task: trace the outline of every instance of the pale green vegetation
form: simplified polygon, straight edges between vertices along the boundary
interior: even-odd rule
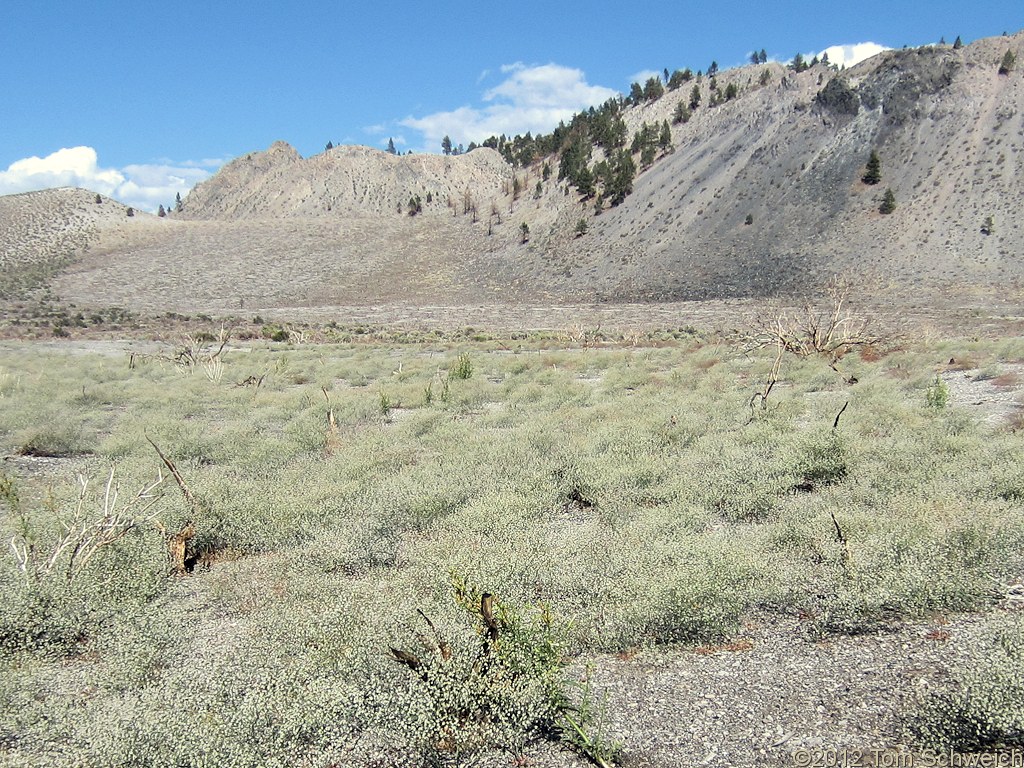
[[[0,759],[12,765],[173,766],[359,765],[376,750],[407,766],[500,743],[513,752],[532,739],[559,734],[596,760],[611,760],[615,745],[565,671],[572,658],[654,644],[706,644],[728,639],[746,614],[801,614],[808,634],[870,632],[896,621],[985,608],[997,597],[992,585],[1020,572],[1024,547],[1024,483],[1019,432],[982,426],[936,391],[935,368],[953,355],[987,363],[1024,357],[1020,340],[846,355],[834,372],[824,359],[787,355],[765,407],[749,407],[776,356],[692,338],[656,348],[507,351],[495,344],[288,347],[264,342],[226,351],[215,374],[154,359],[78,354],[12,346],[0,353],[0,450],[15,456],[3,480],[0,634]],[[79,500],[78,470],[92,479],[82,501],[84,523],[96,522],[112,465],[124,520],[159,519],[130,528],[72,572],[72,548],[57,552]],[[191,506],[168,479],[155,506],[132,498],[164,469],[147,436],[165,452],[197,499]],[[958,743],[955,699],[928,709],[927,741]],[[187,543],[191,574],[169,576],[166,537],[190,521],[196,534]],[[485,590],[497,599],[494,646],[480,650],[489,625],[477,599]],[[1019,643],[990,662],[1014,668],[1007,685],[1021,686]],[[50,475],[24,471],[37,456],[64,456]],[[392,648],[416,657],[400,664]],[[995,708],[1007,691],[988,692]]]
[[[965,667],[956,671],[954,684],[931,694],[924,700],[919,716],[912,723],[912,736],[936,750],[986,751],[1009,746],[1020,747],[1024,737],[1024,622],[1000,620],[992,622],[993,626],[979,641],[973,657]]]

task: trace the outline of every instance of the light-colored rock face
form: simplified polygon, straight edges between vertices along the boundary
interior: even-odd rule
[[[396,156],[365,147],[338,147],[305,159],[284,142],[235,160],[187,196],[183,214],[126,229],[123,221],[102,231],[88,223],[90,249],[56,287],[71,300],[98,301],[117,284],[125,287],[113,301],[150,308],[198,308],[219,295],[239,304],[269,306],[410,301],[439,304],[491,301],[653,300],[759,296],[808,290],[839,272],[912,300],[944,294],[974,300],[1024,284],[1024,182],[1024,33],[979,41],[956,51],[949,46],[883,53],[839,74],[822,65],[797,74],[775,63],[741,67],[716,76],[718,93],[735,84],[739,96],[711,108],[711,81],[707,76],[623,113],[631,137],[644,123],[661,126],[698,85],[702,103],[687,123],[671,126],[673,148],[640,171],[624,204],[595,213],[594,204],[557,179],[558,157],[548,158],[550,178],[544,179],[543,162],[513,170],[490,148],[452,157],[429,155]],[[860,180],[872,149],[882,158],[881,183],[870,187]],[[1022,66],[1007,76],[997,72],[1007,49],[1015,51]],[[892,188],[897,208],[888,216],[878,211],[883,192]],[[585,236],[575,236],[581,218],[589,224]],[[418,198],[422,207],[410,216],[409,202]]]
[[[411,155],[398,156],[361,146],[340,146],[305,159],[284,143],[278,142],[265,152],[254,153],[234,160],[211,179],[197,186],[184,201],[185,217],[204,219],[224,219],[309,216],[388,215],[407,212],[410,199],[417,197],[425,204],[428,195],[447,207],[450,202],[461,207],[467,191],[477,197],[501,196],[511,182],[512,170],[495,151],[484,148],[461,156]]]

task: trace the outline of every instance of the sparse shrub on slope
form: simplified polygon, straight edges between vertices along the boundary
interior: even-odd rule
[[[1005,76],[1010,74],[1014,70],[1016,62],[1016,57],[1012,50],[1007,50],[1004,55],[999,66],[998,73]]]
[[[887,188],[883,196],[878,211],[884,215],[888,215],[894,212],[896,208],[896,201],[895,196],[891,188]]]
[[[855,115],[859,112],[860,100],[855,90],[841,77],[833,77],[815,97],[815,101],[823,107],[837,114]]]
[[[865,172],[862,177],[862,181],[866,184],[871,185],[877,185],[881,180],[881,161],[876,150],[872,150],[866,165]]]

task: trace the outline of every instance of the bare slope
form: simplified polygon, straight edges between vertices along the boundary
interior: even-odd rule
[[[399,156],[360,146],[340,146],[305,159],[284,142],[277,142],[265,152],[252,153],[232,161],[213,178],[197,186],[185,200],[184,215],[191,218],[214,219],[343,216],[368,214],[389,215],[407,213],[409,200],[419,196],[421,204],[429,205],[427,199],[461,205],[467,192],[478,197],[499,196],[510,187],[512,171],[495,151],[483,149],[465,156],[449,157],[430,155]]]
[[[1024,282],[1024,223],[1018,203],[1024,196],[1020,167],[1024,145],[1024,67],[1001,76],[998,63],[1008,48],[1024,63],[1024,34],[982,40],[957,51],[948,46],[887,52],[841,74],[821,64],[799,74],[774,63],[730,69],[713,80],[719,94],[733,83],[739,95],[712,108],[712,80],[705,77],[623,113],[630,132],[668,120],[696,83],[702,101],[687,124],[672,125],[672,149],[641,170],[625,203],[598,211],[557,176],[557,157],[528,168],[513,169],[489,148],[458,156],[396,156],[364,147],[339,147],[305,159],[284,143],[237,159],[189,194],[182,214],[125,230],[123,221],[102,231],[60,214],[31,215],[59,232],[64,220],[72,246],[52,245],[4,250],[5,260],[33,260],[42,252],[77,253],[77,264],[54,284],[62,296],[81,303],[120,303],[142,309],[222,310],[400,303],[453,305],[505,301],[532,303],[740,298],[801,291],[837,272],[871,278],[873,286],[912,301],[989,297],[996,289],[1014,294]],[[872,149],[882,157],[882,182],[871,187],[860,180]],[[886,188],[895,194],[897,209],[888,217],[877,210]],[[590,230],[576,236],[581,218]]]
[[[888,52],[840,75],[818,66],[798,75],[769,66],[769,84],[758,86],[763,67],[746,67],[727,74],[741,86],[742,97],[712,109],[700,108],[688,124],[674,128],[675,151],[638,176],[633,193],[620,208],[601,214],[588,239],[565,250],[567,258],[602,271],[600,286],[612,296],[689,297],[759,294],[800,287],[807,277],[838,271],[871,274],[904,287],[988,286],[1021,279],[1024,233],[1019,205],[1024,189],[1019,171],[1023,144],[1024,73],[997,74],[998,64],[1007,47],[1021,52],[1024,36],[985,40],[958,51],[948,47]],[[839,82],[829,92],[847,90],[858,103],[855,115],[818,96],[833,78]],[[677,92],[644,109],[650,122],[670,117],[676,102],[689,94]],[[882,156],[882,183],[872,187],[860,181],[871,149]],[[889,217],[877,212],[885,188],[893,189],[898,207]],[[981,232],[988,215],[996,225],[989,236]],[[608,270],[606,265],[619,262],[622,270]]]
[[[144,227],[151,217],[142,214],[129,219],[126,206],[101,195],[97,204],[97,194],[81,189],[61,188],[0,197],[0,296],[9,297],[42,284],[63,266],[69,263],[98,241],[103,233],[109,234],[126,227]]]

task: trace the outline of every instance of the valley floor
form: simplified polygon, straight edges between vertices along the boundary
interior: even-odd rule
[[[379,327],[306,329],[307,334],[347,334],[349,340],[313,344],[296,328],[281,341],[129,340],[73,328],[68,337],[0,343],[0,535],[12,545],[0,564],[0,764],[22,766],[580,766],[618,756],[622,766],[770,766],[927,764],[937,753],[1010,752],[1024,744],[1024,474],[1020,464],[1024,346],[1018,337],[967,339],[937,334],[857,346],[836,362],[752,348],[720,334],[684,327],[610,340],[585,323],[571,332],[507,334],[479,330],[418,331],[415,339]],[[132,496],[162,471],[165,478],[151,501]],[[167,546],[177,535],[186,545],[181,563]]]

